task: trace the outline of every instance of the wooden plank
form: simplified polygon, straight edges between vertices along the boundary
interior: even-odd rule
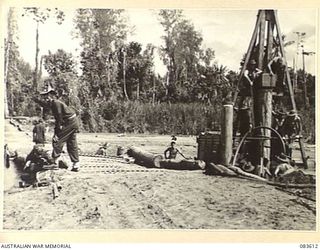
[[[261,181],[266,183],[267,181],[267,180],[261,177],[254,174],[248,173],[244,171],[238,167],[234,166],[229,166],[227,167],[236,173],[242,176],[243,176],[253,179]]]
[[[259,25],[260,29],[259,28],[258,47],[258,67],[261,71],[262,70],[264,69],[263,64],[264,50],[265,30],[265,10],[261,10],[260,13],[260,21]],[[260,87],[258,90],[257,86],[254,86],[253,97],[253,109],[254,119],[253,119],[255,127],[263,125],[262,124],[261,111],[260,106],[261,106],[259,97],[260,89]]]
[[[271,61],[273,44],[273,35],[274,25],[272,21],[273,20],[269,20],[268,25],[267,43],[267,60],[266,65]]]
[[[264,69],[264,60],[263,62],[264,56],[264,51],[265,33],[265,28],[266,24],[265,17],[265,10],[261,10],[260,12],[260,16],[261,20],[260,19],[259,41],[259,48],[258,55],[259,53],[258,60],[258,68],[262,70]]]
[[[237,174],[235,172],[224,166],[219,164],[209,163],[206,169],[206,174],[213,175],[231,176],[237,176]]]

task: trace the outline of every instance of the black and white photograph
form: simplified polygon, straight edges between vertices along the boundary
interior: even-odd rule
[[[317,10],[310,8],[273,9],[255,8],[230,9],[197,8],[64,8],[51,6],[45,7],[8,7],[5,11],[3,39],[4,147],[2,230],[6,232],[27,232],[94,230],[103,231],[116,229],[155,230],[238,230],[313,232],[317,231],[316,208],[316,136],[315,129],[317,33]]]

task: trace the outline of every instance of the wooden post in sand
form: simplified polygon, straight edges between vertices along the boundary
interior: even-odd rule
[[[164,158],[160,155],[155,155],[142,149],[138,147],[131,146],[128,150],[128,155],[134,158],[139,163],[147,167],[155,167],[160,168],[160,161]]]
[[[59,192],[58,187],[56,183],[53,183],[51,184],[52,190],[53,199],[57,198],[59,196]]]
[[[232,155],[232,147],[233,139],[232,141],[233,131],[233,105],[231,104],[225,104],[224,106],[223,104],[222,119],[221,131],[220,152],[220,157],[219,157],[221,165],[229,165]]]

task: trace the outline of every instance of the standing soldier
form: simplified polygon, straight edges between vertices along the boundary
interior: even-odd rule
[[[242,88],[241,92],[240,109],[238,115],[240,119],[238,119],[240,122],[240,130],[242,130],[241,134],[243,135],[245,133],[252,127],[252,123],[254,123],[253,114],[253,106],[252,102],[254,93],[254,90],[256,90],[256,85],[255,83],[257,78],[262,74],[262,70],[256,67],[256,62],[254,59],[250,60],[246,69],[244,72],[244,77],[245,81]]]
[[[262,74],[262,70],[256,67],[256,62],[253,58],[249,63],[247,68],[244,72],[244,76],[247,81],[251,87],[254,86],[254,83],[257,78]],[[247,86],[246,86],[247,88],[249,87]],[[249,94],[251,94],[250,92]]]
[[[286,116],[280,129],[279,128],[279,132],[285,141],[286,142],[287,154],[290,158],[292,155],[292,150],[295,139],[298,139],[301,134],[301,119],[299,115],[297,114],[296,110],[291,110]]]
[[[35,144],[44,144],[45,142],[45,127],[44,127],[42,119],[39,119],[39,120],[35,125],[33,129],[33,142],[35,142]]]
[[[275,91],[279,93],[284,91],[285,84],[284,81],[285,71],[286,65],[284,59],[280,56],[282,55],[278,55],[272,59],[268,64],[268,67],[269,71],[271,74],[276,76],[276,87]]]
[[[238,126],[238,129],[240,133],[241,138],[242,137],[249,131],[253,128],[253,123],[251,111],[250,106],[251,108],[252,102],[251,104],[252,99],[249,97],[245,97],[240,105],[240,107],[238,111],[236,122],[236,126]]]
[[[6,168],[9,168],[10,166],[10,153],[8,147],[7,143],[6,145],[5,143],[4,150],[4,161]]]
[[[70,158],[73,164],[71,171],[79,172],[79,160],[78,147],[77,142],[76,135],[79,131],[79,127],[76,115],[76,113],[62,101],[58,99],[56,91],[49,85],[46,91],[39,94],[45,97],[45,102],[35,98],[34,100],[38,103],[43,106],[47,106],[51,110],[53,115],[55,119],[55,123],[54,134],[52,141],[53,149],[52,156],[56,165],[58,162],[58,158],[60,157],[63,147],[66,142],[67,146],[67,150]]]

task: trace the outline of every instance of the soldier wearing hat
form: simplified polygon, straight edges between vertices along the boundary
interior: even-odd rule
[[[52,156],[55,162],[58,163],[58,159],[62,152],[63,147],[66,142],[67,146],[67,150],[70,158],[73,164],[71,171],[79,171],[79,157],[77,141],[76,135],[79,131],[79,127],[77,118],[75,112],[57,97],[57,93],[49,84],[47,89],[39,94],[44,97],[46,101],[42,101],[34,97],[34,100],[41,105],[47,107],[51,110],[53,115],[55,119],[55,123],[54,134],[52,141],[53,149]]]
[[[253,59],[251,59],[248,64],[247,68],[244,72],[244,76],[246,81],[241,90],[240,93],[242,97],[240,101],[240,106],[239,111],[237,117],[237,123],[241,123],[239,125],[239,129],[242,136],[252,128],[252,119],[251,108],[252,104],[253,92],[254,83],[256,79],[263,72],[258,68],[256,66],[256,61]]]
[[[24,167],[24,170],[27,170],[33,172],[41,171],[43,169],[44,165],[49,165],[54,163],[54,161],[52,157],[50,156],[50,152],[45,149],[44,146],[45,145],[38,144],[34,146],[31,152],[27,155],[26,159],[26,163]]]
[[[275,159],[278,164],[275,169],[274,174],[275,177],[279,177],[278,176],[283,174],[287,171],[294,168],[293,167],[291,164],[295,165],[294,164],[294,161],[290,161],[286,155],[282,153],[278,156],[275,156]]]

